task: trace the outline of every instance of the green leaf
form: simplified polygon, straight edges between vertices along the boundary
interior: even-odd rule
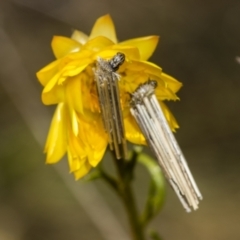
[[[139,154],[138,157],[138,161],[146,167],[150,175],[151,179],[149,190],[148,197],[146,201],[144,210],[141,217],[141,221],[143,225],[146,225],[161,209],[163,205],[165,196],[165,183],[163,174],[157,162],[145,154]]]
[[[151,231],[150,234],[150,238],[153,240],[162,240],[162,239],[156,231]]]

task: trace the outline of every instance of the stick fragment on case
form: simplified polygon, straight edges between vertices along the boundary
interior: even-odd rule
[[[122,114],[119,92],[118,80],[120,79],[120,75],[116,73],[116,72],[125,59],[125,55],[121,53],[117,53],[112,59],[108,60],[103,59],[99,57],[96,64],[96,69],[94,70],[99,100],[101,113],[105,130],[107,132],[109,141],[110,149],[115,151],[117,159],[123,158],[127,158],[127,146],[126,142],[124,124]]]
[[[186,161],[170,128],[165,117],[162,109],[154,93],[154,91],[157,86],[157,82],[153,80],[150,80],[139,86],[132,95],[130,104],[132,105],[130,110],[145,137],[148,144],[154,153],[164,173],[170,184],[176,193],[183,206],[187,212],[190,212],[192,207],[195,211],[198,208],[199,200],[202,196],[197,186],[189,169]]]

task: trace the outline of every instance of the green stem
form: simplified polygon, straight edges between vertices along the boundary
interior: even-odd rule
[[[145,239],[142,225],[141,225],[135,201],[133,194],[132,187],[131,188],[132,170],[134,169],[128,168],[127,167],[127,162],[125,162],[122,158],[121,160],[117,160],[114,155],[114,159],[116,167],[118,172],[119,184],[119,192],[123,203],[126,210],[131,228],[131,232],[132,238],[134,240],[143,240]]]

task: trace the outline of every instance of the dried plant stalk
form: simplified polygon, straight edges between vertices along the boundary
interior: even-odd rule
[[[164,173],[170,184],[176,193],[186,211],[190,212],[192,207],[195,211],[198,208],[199,200],[203,198],[188,167],[187,163],[175,138],[168,124],[161,107],[154,93],[154,91],[157,86],[157,82],[153,80],[149,80],[149,81],[139,86],[132,95],[131,102],[131,112],[146,139],[148,144],[154,153]]]
[[[120,75],[116,73],[121,64],[124,62],[125,58],[124,54],[118,52],[112,59],[108,60],[103,59],[99,57],[96,64],[96,69],[94,69],[95,77],[99,99],[101,113],[105,130],[107,132],[110,149],[115,151],[116,157],[118,159],[122,158],[127,158],[127,146],[126,142],[124,124],[122,115],[122,111],[120,102],[119,89],[118,82],[120,78]]]

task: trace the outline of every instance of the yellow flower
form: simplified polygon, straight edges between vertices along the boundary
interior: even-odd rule
[[[42,94],[42,100],[45,105],[58,104],[52,120],[45,148],[47,156],[46,163],[57,163],[67,152],[70,169],[74,174],[77,180],[87,174],[91,168],[96,166],[102,158],[106,149],[108,142],[107,136],[103,127],[95,84],[93,70],[96,60],[99,56],[105,59],[111,59],[117,52],[121,52],[125,54],[126,60],[119,70],[121,77],[119,84],[121,101],[123,112],[127,140],[136,144],[145,144],[145,140],[129,111],[129,94],[137,88],[139,84],[144,82],[150,78],[158,81],[158,87],[156,90],[156,95],[164,109],[165,115],[173,131],[178,126],[173,116],[162,101],[165,100],[174,100],[178,99],[175,94],[182,85],[178,81],[164,73],[159,66],[147,61],[154,51],[157,45],[159,37],[155,36],[150,36],[133,39],[121,42],[117,41],[114,25],[110,16],[106,15],[97,20],[89,36],[86,35],[82,32],[76,30],[70,38],[59,36],[55,36],[52,41],[52,47],[56,60],[37,72],[37,77],[44,88]]]

